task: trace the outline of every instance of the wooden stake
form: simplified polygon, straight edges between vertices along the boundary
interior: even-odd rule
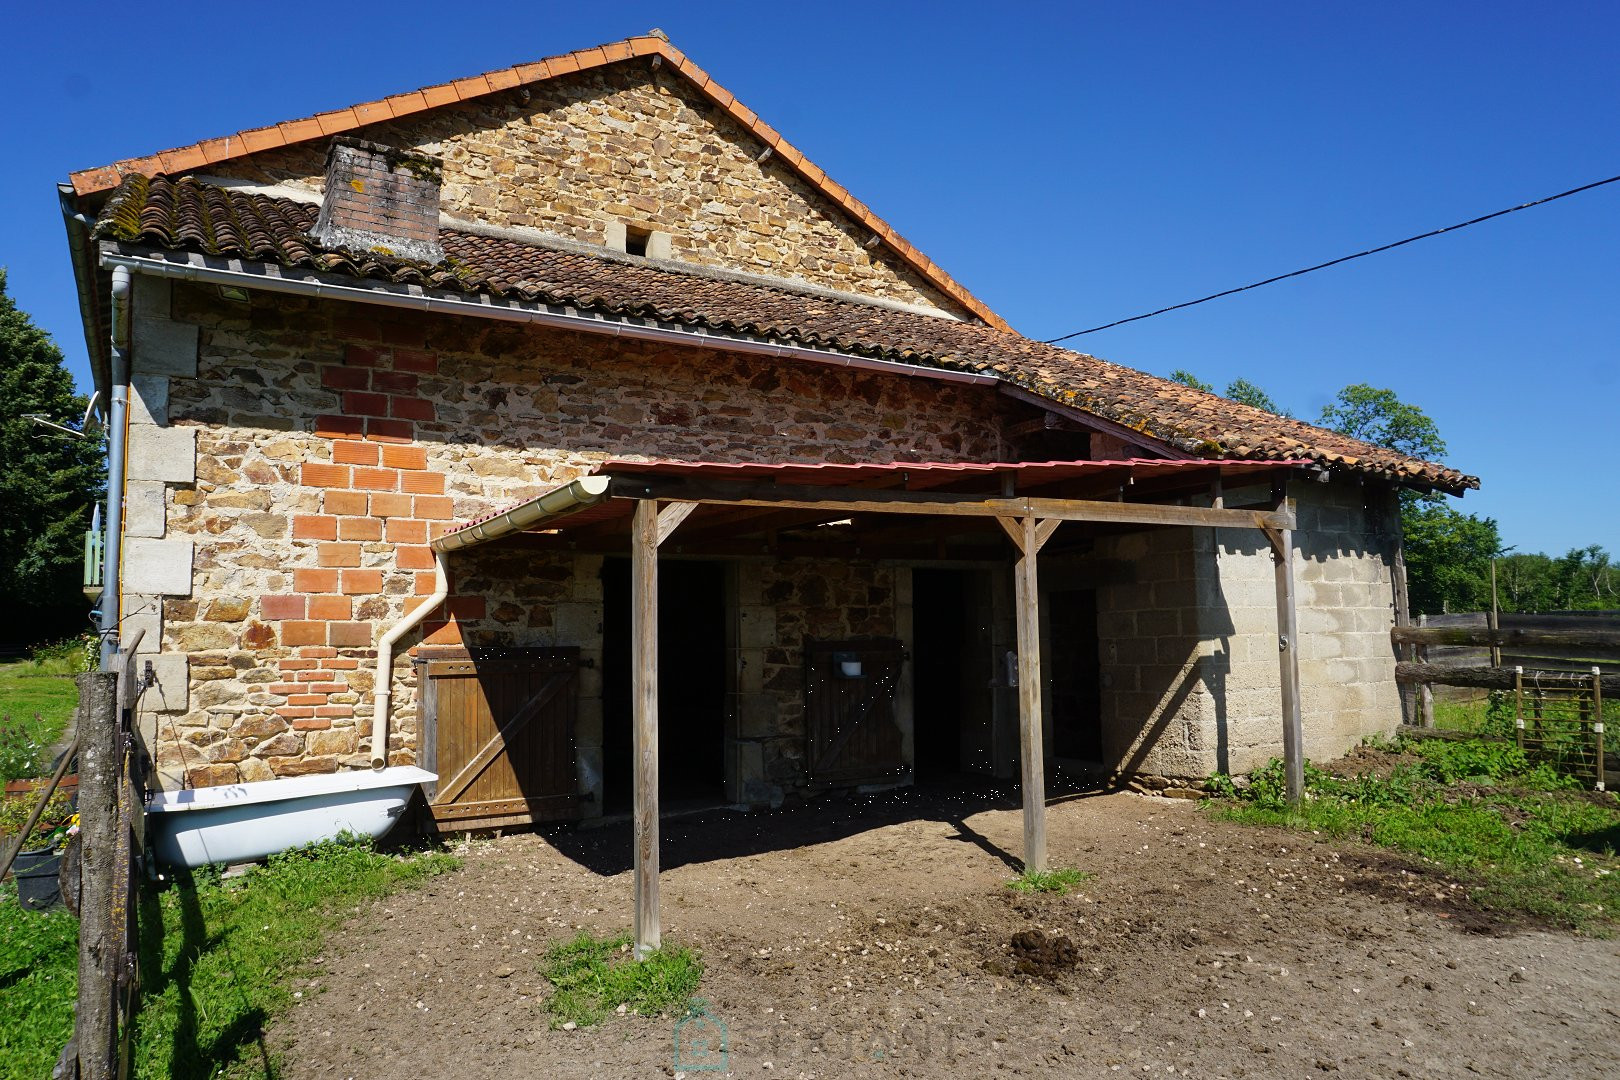
[[[660,947],[659,877],[658,664],[658,578],[657,567],[660,526],[657,502],[639,499],[636,504],[631,527],[632,679],[634,783],[634,808],[633,812],[635,897],[634,912],[635,958],[642,959]]]
[[[1299,697],[1299,669],[1297,651],[1298,628],[1294,589],[1292,531],[1283,528],[1274,535],[1274,574],[1277,610],[1284,757],[1287,795],[1291,804],[1297,805],[1303,798],[1304,767],[1301,705]]]
[[[117,1075],[117,982],[125,958],[117,953],[111,918],[116,890],[128,887],[128,882],[115,879],[115,851],[121,826],[118,811],[119,762],[121,753],[116,672],[98,672],[77,676],[81,701],[76,724],[81,744],[78,801],[80,820],[81,867],[78,990],[74,1038],[78,1055],[78,1076],[83,1080],[110,1080]]]
[[[1491,559],[1491,609],[1489,613],[1489,629],[1493,631],[1500,630],[1500,618],[1497,581],[1497,566],[1496,559]],[[1494,667],[1501,667],[1501,650],[1499,645],[1493,644],[1490,649],[1490,664]]]
[[[1422,727],[1429,728],[1434,727],[1433,691],[1430,683],[1424,682],[1419,686],[1420,702],[1420,711],[1419,722]],[[1417,650],[1419,662],[1426,663],[1428,659],[1426,645],[1419,645]],[[1419,627],[1426,626],[1427,615],[1419,615]]]
[[[1034,516],[1017,519],[1016,529],[1005,519],[999,519],[1021,552],[1015,568],[1015,592],[1019,693],[1020,739],[1024,828],[1024,862],[1026,873],[1046,870],[1046,844],[1044,790],[1044,756],[1042,722],[1037,552],[1050,535],[1055,522],[1039,522]]]

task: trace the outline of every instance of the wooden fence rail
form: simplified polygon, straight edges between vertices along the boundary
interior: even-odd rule
[[[1561,649],[1590,649],[1606,651],[1620,650],[1620,630],[1585,628],[1565,628],[1539,629],[1508,627],[1493,630],[1489,627],[1443,626],[1427,624],[1421,626],[1397,626],[1391,629],[1391,641],[1397,645],[1501,647],[1509,648],[1543,646]]]
[[[1396,678],[1398,682],[1499,690],[1514,690],[1516,667],[1453,667],[1429,663],[1404,661],[1396,663]],[[1583,689],[1592,686],[1593,679],[1590,673],[1556,670],[1527,670],[1523,671],[1526,684],[1546,689]],[[1605,693],[1620,692],[1620,674],[1601,676],[1601,685]]]
[[[1604,699],[1620,700],[1620,620],[1608,611],[1585,618],[1569,615],[1530,615],[1471,613],[1424,618],[1419,626],[1397,625],[1390,633],[1400,659],[1396,665],[1397,682],[1419,688],[1422,725],[1432,728],[1431,686],[1449,686],[1511,694],[1517,745],[1572,775],[1588,775],[1600,791],[1611,781],[1604,739]]]

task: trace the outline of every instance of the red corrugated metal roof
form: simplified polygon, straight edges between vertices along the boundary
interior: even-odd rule
[[[991,462],[774,463],[609,459],[596,466],[587,475],[628,475],[738,479],[766,479],[786,485],[858,487],[871,482],[892,480],[897,474],[904,478],[902,490],[929,490],[977,476],[1014,476],[1020,489],[1078,479],[1142,480],[1188,472],[1234,477],[1314,464],[1304,460],[1262,461],[1139,459],[1104,461]],[[611,500],[568,516],[567,527],[577,527],[627,515],[626,500]],[[463,522],[447,536],[458,533],[543,498],[544,494]]]
[[[728,479],[765,478],[784,483],[815,485],[855,485],[868,478],[889,478],[898,473],[916,477],[924,487],[953,482],[970,475],[1014,475],[1022,485],[1053,483],[1071,479],[1100,477],[1111,473],[1140,479],[1187,470],[1219,471],[1223,477],[1313,464],[1305,460],[1260,461],[1219,461],[1196,459],[1130,459],[1114,461],[990,462],[788,463],[748,463],[610,459],[594,469],[593,473],[693,476],[702,475]]]

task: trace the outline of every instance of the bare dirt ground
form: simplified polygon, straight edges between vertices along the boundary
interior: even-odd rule
[[[1370,849],[1212,821],[1193,804],[1129,794],[1078,796],[1054,803],[1047,818],[1052,865],[1074,865],[1094,875],[1072,895],[1027,897],[1005,888],[1021,841],[1021,817],[1008,797],[911,791],[744,816],[721,813],[664,822],[664,940],[700,949],[708,968],[700,992],[730,1036],[725,1070],[677,1069],[671,1020],[620,1016],[589,1030],[550,1030],[536,964],[545,947],[584,928],[615,935],[631,925],[630,838],[625,825],[472,842],[464,869],[360,912],[303,979],[302,999],[270,1032],[289,1078],[661,1077],[938,1077],[1111,1075],[1429,1077],[1620,1076],[1620,942],[1500,925],[1459,901],[1454,883]]]

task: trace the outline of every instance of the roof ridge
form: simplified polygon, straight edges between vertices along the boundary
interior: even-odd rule
[[[354,105],[120,161],[71,173],[69,179],[78,197],[114,190],[129,173],[172,175],[204,168],[222,161],[326,137],[537,82],[640,57],[659,57],[774,153],[789,168],[873,234],[915,272],[955,302],[997,329],[1011,330],[1008,323],[815,164],[664,37],[649,33]]]
[[[324,247],[309,241],[300,222],[311,217],[309,204],[209,185],[195,179],[131,175],[104,207],[92,234],[99,240],[147,248],[203,252],[197,256],[262,261],[388,284],[487,296],[517,303],[574,306],[609,317],[674,323],[869,358],[995,377],[1017,396],[1089,414],[1202,458],[1282,461],[1304,457],[1356,473],[1450,490],[1478,487],[1478,480],[1448,466],[1423,461],[1293,418],[1286,418],[1107,360],[974,322],[959,322],[879,307],[815,298],[768,285],[703,278],[643,262],[621,262],[594,251],[569,251],[444,229],[448,260],[435,266]],[[208,236],[208,223],[197,216],[241,215],[241,226]]]

